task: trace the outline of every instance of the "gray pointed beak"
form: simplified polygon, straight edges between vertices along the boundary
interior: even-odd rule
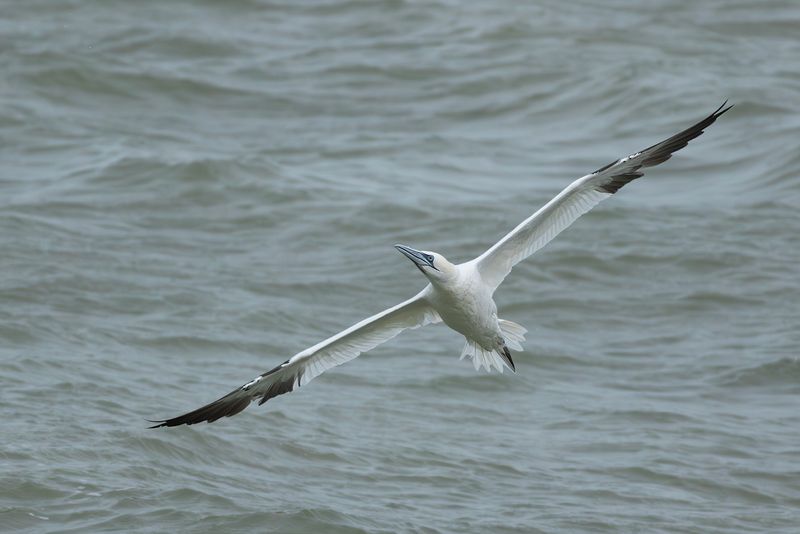
[[[400,244],[396,244],[395,248],[413,262],[422,271],[422,266],[429,267],[433,269],[438,270],[433,264],[433,257],[410,247]]]

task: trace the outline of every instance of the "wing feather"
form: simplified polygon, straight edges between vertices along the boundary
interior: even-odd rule
[[[304,385],[330,368],[340,365],[393,338],[406,329],[414,328],[441,321],[438,315],[425,298],[428,287],[415,297],[366,319],[335,335],[297,354],[286,361],[219,399],[198,409],[174,418],[151,422],[160,423],[150,428],[190,425],[202,422],[210,422],[237,414],[246,408],[252,401],[257,400],[259,405],[274,397],[290,392]]]
[[[581,216],[603,200],[611,196],[628,183],[643,176],[642,168],[658,165],[669,159],[674,152],[686,146],[688,142],[697,137],[720,116],[731,108],[726,102],[710,115],[686,129],[663,141],[624,158],[616,160],[590,174],[576,180],[543,207],[516,227],[482,255],[473,260],[484,281],[495,290],[515,265],[544,246]]]

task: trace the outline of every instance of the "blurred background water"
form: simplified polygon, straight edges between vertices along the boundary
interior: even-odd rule
[[[376,0],[183,2],[47,1],[1,2],[0,34],[0,530],[40,532],[797,532],[800,527],[800,216],[800,4],[792,0],[485,2]],[[737,106],[688,148],[590,213],[515,272],[497,294],[500,314],[530,329],[525,352],[516,356],[518,375],[486,376],[458,359],[463,340],[441,325],[409,332],[291,394],[212,425],[147,431],[145,419],[173,416],[213,399],[315,342],[418,291],[425,281],[390,245],[399,241],[465,261],[481,252],[578,176],[670,135],[713,111],[726,97]]]

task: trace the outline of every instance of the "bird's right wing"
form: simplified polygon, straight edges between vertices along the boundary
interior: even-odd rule
[[[642,168],[658,165],[669,159],[674,152],[686,146],[688,142],[697,137],[721,115],[731,108],[724,103],[715,112],[688,128],[661,142],[621,159],[615,161],[573,182],[543,207],[519,225],[483,254],[473,261],[483,280],[494,290],[510,272],[513,266],[544,246],[581,216],[603,200],[611,196],[629,182],[643,176]]]
[[[220,418],[234,415],[242,411],[254,400],[259,399],[259,405],[274,397],[291,391],[307,383],[327,370],[353,359],[359,355],[393,338],[406,329],[415,328],[441,320],[437,312],[430,306],[425,298],[427,289],[410,299],[364,320],[337,334],[299,353],[273,369],[264,373],[225,396],[201,408],[177,417],[153,422],[160,423],[153,427],[189,425],[205,421],[212,422]]]

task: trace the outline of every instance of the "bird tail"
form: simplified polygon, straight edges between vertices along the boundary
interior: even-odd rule
[[[476,371],[485,368],[487,372],[491,372],[493,368],[502,373],[505,366],[515,372],[515,367],[508,348],[517,351],[522,351],[521,342],[525,341],[524,334],[528,331],[523,327],[511,321],[500,319],[498,321],[506,345],[499,351],[487,350],[471,340],[467,340],[461,355],[460,359],[470,356]]]
[[[525,341],[525,337],[524,335],[527,331],[525,328],[518,324],[504,319],[497,319],[506,344],[511,349],[517,351],[522,351],[523,349],[521,343]]]
[[[460,360],[468,356],[472,359],[473,364],[476,371],[485,368],[487,372],[491,372],[493,368],[502,373],[505,365],[508,365],[503,358],[497,351],[491,350],[487,350],[471,340],[467,340],[461,355]]]

